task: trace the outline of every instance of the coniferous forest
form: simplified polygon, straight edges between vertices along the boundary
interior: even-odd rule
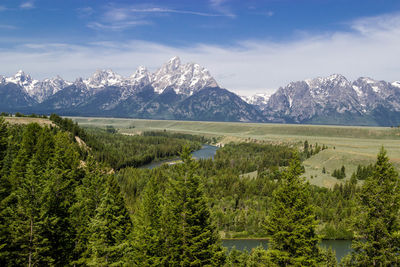
[[[8,123],[0,116],[0,266],[337,266],[335,251],[319,247],[320,239],[353,239],[353,251],[340,262],[344,266],[395,266],[400,264],[400,189],[399,176],[382,148],[374,165],[359,167],[349,180],[330,189],[310,185],[304,178],[303,160],[320,151],[321,147],[316,144],[312,153],[308,141],[303,147],[262,143],[230,143],[219,149],[213,159],[194,160],[189,153],[211,140],[203,137],[165,132],[145,132],[140,135],[124,136],[111,129],[84,129],[72,121],[53,114],[50,118],[53,124],[45,126],[34,123],[24,125]],[[233,249],[229,251],[222,246],[221,238],[237,238],[242,237],[268,237],[270,244],[268,249],[259,247],[249,252]],[[181,157],[182,163],[161,166],[152,170],[137,168],[147,163],[177,156]],[[255,176],[244,175],[257,171]]]

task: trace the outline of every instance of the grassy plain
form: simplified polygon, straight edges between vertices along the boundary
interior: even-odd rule
[[[152,130],[163,130],[188,133],[216,137],[222,144],[232,141],[265,141],[275,143],[286,143],[300,146],[306,139],[311,144],[326,144],[329,148],[308,159],[303,163],[306,169],[306,176],[310,183],[321,186],[331,187],[340,181],[331,176],[332,170],[345,166],[347,175],[345,179],[349,179],[351,175],[356,169],[358,164],[365,164],[374,163],[379,149],[384,146],[391,160],[397,168],[400,168],[400,128],[378,127],[327,126],[317,125],[270,124],[256,123],[205,122],[195,121],[149,120],[134,119],[103,118],[71,117],[82,126],[103,127],[110,125],[116,128],[120,133],[129,134],[137,134],[143,131]],[[324,166],[327,172],[323,175],[322,170]]]
[[[46,126],[47,125],[53,125],[54,127],[54,123],[48,119],[40,118],[21,117],[4,117],[5,121],[11,124],[22,124],[37,123],[40,125]]]

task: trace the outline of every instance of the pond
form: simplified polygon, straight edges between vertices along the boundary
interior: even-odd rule
[[[200,150],[195,151],[191,153],[194,159],[206,159],[211,158],[213,159],[215,154],[219,147],[210,145],[204,144]],[[170,159],[154,162],[141,166],[140,168],[144,168],[151,169],[161,166],[161,165],[171,163],[176,161],[180,159],[178,157],[176,158]]]
[[[248,251],[260,245],[267,249],[268,245],[268,241],[264,239],[226,239],[222,241],[222,245],[230,250],[235,246],[237,250],[242,250],[246,249]],[[336,255],[338,262],[346,255],[351,252],[351,240],[323,240],[319,246],[326,248],[332,247],[332,249],[336,251]]]

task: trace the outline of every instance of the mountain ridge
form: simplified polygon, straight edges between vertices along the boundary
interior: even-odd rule
[[[86,79],[79,78],[72,82],[67,81],[58,76],[40,81],[21,71],[10,77],[0,76],[0,108],[6,111],[22,110],[27,112],[46,113],[56,112],[65,115],[132,117],[139,118],[226,121],[330,124],[361,125],[376,125],[387,126],[400,124],[400,82],[378,81],[364,76],[352,81],[340,74],[292,82],[280,88],[273,94],[258,94],[251,96],[240,96],[220,87],[207,69],[195,63],[182,63],[179,57],[173,57],[153,73],[141,66],[128,77],[124,77],[110,70],[98,70]]]

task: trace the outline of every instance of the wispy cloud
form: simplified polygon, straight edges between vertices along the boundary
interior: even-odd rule
[[[1,6],[0,4],[0,12],[3,11],[7,10],[8,9],[4,6]]]
[[[87,28],[88,27],[95,30],[101,30],[120,31],[125,30],[125,29],[134,27],[142,25],[148,25],[152,22],[135,20],[133,21],[127,21],[112,23],[105,24],[98,22],[91,22],[87,24]]]
[[[225,14],[208,13],[192,11],[188,10],[183,10],[164,8],[158,7],[155,7],[151,8],[146,8],[142,9],[134,8],[129,9],[130,12],[137,13],[168,13],[183,14],[200,16],[211,17],[216,17],[225,16]]]
[[[220,85],[242,95],[246,95],[258,92],[271,93],[279,87],[293,81],[339,73],[343,74],[350,79],[355,79],[361,76],[368,76],[375,79],[391,81],[400,80],[400,14],[389,14],[384,16],[369,18],[364,18],[351,22],[345,31],[328,32],[323,34],[308,34],[299,39],[283,42],[271,42],[263,40],[250,40],[240,42],[233,46],[221,46],[206,44],[200,44],[183,47],[174,47],[162,44],[135,40],[124,42],[100,42],[80,45],[72,44],[58,44],[50,45],[50,41],[38,46],[33,44],[0,50],[0,74],[10,75],[17,70],[21,68],[30,73],[36,78],[43,78],[59,74],[68,79],[72,80],[79,76],[87,77],[95,70],[99,68],[111,68],[115,71],[127,76],[134,72],[137,66],[142,65],[148,66],[150,70],[154,70],[174,55],[179,55],[183,61],[196,62],[208,68]],[[3,37],[0,36],[0,44]]]
[[[210,6],[212,9],[218,12],[223,15],[229,17],[234,18],[236,17],[236,13],[235,15],[228,6],[227,3],[230,0],[209,0]]]
[[[154,23],[155,16],[168,15],[172,14],[189,15],[207,17],[222,17],[226,16],[225,14],[200,12],[188,10],[173,9],[169,8],[161,7],[138,7],[134,6],[126,7],[117,7],[109,6],[105,12],[100,16],[98,21],[90,22],[87,26],[92,29],[99,30],[121,31],[130,28],[142,25],[148,25]]]
[[[25,1],[21,3],[19,7],[22,9],[31,9],[35,8],[34,2],[32,1]]]

